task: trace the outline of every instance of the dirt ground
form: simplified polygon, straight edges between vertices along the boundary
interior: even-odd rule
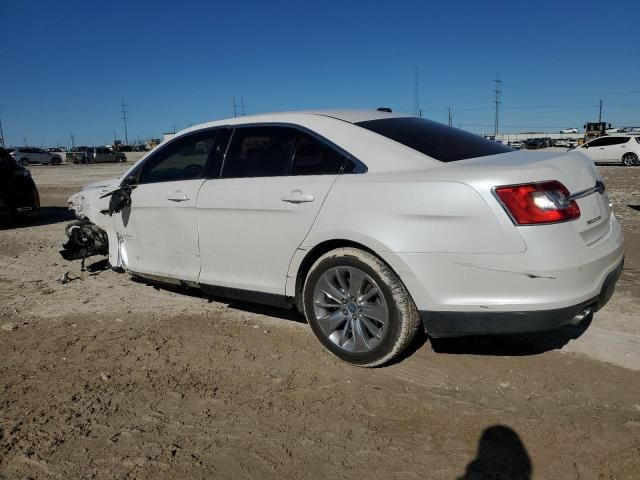
[[[626,236],[626,266],[612,301],[587,324],[536,335],[432,341],[422,338],[394,365],[370,370],[347,366],[324,352],[301,317],[285,310],[208,299],[191,292],[157,288],[108,270],[81,274],[78,262],[66,262],[58,255],[65,223],[71,219],[64,200],[88,181],[120,175],[127,165],[31,167],[45,207],[34,225],[0,225],[0,345],[0,479],[126,479],[189,478],[279,479],[283,478],[452,479],[502,478],[523,479],[640,479],[640,168],[600,167]],[[56,280],[66,272],[75,280],[64,285]]]

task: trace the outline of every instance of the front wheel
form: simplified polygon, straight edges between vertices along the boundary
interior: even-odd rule
[[[19,164],[24,167],[30,166],[29,165],[30,163],[28,159],[26,158],[22,158],[21,160],[20,158]]]
[[[413,340],[418,330],[420,319],[414,303],[402,282],[388,266],[372,254],[355,248],[340,248],[327,253],[318,259],[312,267],[305,282],[303,293],[305,315],[314,333],[326,350],[346,362],[363,367],[373,367],[388,362],[402,352]]]
[[[630,166],[637,165],[639,164],[639,160],[637,155],[633,153],[626,153],[622,158],[622,164],[625,166]]]

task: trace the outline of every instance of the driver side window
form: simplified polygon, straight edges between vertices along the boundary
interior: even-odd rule
[[[209,131],[194,133],[175,140],[163,148],[143,165],[138,183],[148,183],[187,180],[203,178],[208,157],[216,143],[216,139],[220,130],[209,130]]]

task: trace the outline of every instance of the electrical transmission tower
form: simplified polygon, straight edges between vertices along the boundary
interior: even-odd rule
[[[236,101],[236,97],[233,97],[233,114],[234,118],[238,116],[238,108],[240,108],[240,116],[245,116],[245,109],[244,100],[242,96],[241,98],[241,102],[239,106]]]
[[[414,89],[414,115],[422,117],[422,109],[420,108],[419,93],[419,72],[418,67],[415,68]]]
[[[497,138],[499,131],[499,111],[501,103],[500,98],[502,93],[501,86],[502,82],[499,78],[499,73],[497,73],[495,81],[496,85],[495,92],[495,123],[494,136]]]
[[[124,99],[123,97],[121,106],[122,108],[121,112],[122,114],[122,119],[124,124],[125,138],[125,145],[128,145],[127,121],[129,119],[128,115],[128,111],[126,108],[128,105],[124,103]]]

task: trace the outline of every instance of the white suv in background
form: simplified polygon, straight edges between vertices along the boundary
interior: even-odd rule
[[[28,147],[18,148],[9,153],[21,166],[27,166],[31,164],[58,165],[62,163],[62,159],[60,155],[48,152],[40,148]]]
[[[577,150],[589,157],[595,163],[610,163],[621,164],[627,166],[640,166],[640,136],[626,135],[612,135],[597,138],[580,146]]]

